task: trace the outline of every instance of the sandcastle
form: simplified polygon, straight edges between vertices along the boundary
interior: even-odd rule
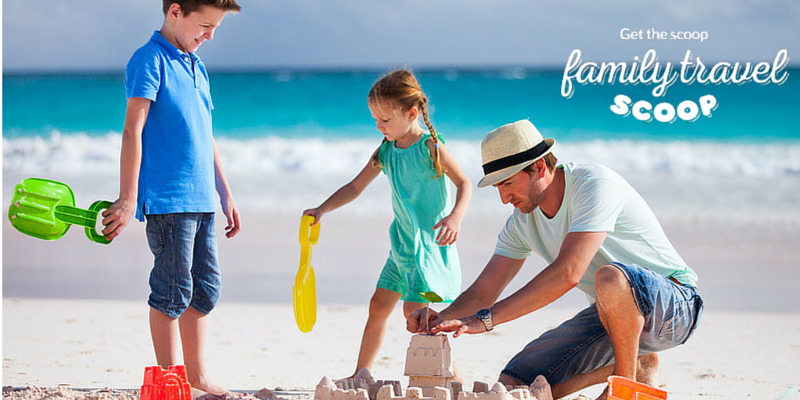
[[[421,388],[423,396],[429,397],[433,395],[434,387],[451,388],[453,374],[452,370],[451,351],[446,335],[413,335],[407,351],[404,375],[409,377],[409,388],[416,387]],[[453,397],[458,395],[457,391],[453,390]]]
[[[407,352],[405,367],[405,375],[409,377],[408,389],[403,392],[399,381],[381,380],[376,381],[367,369],[362,369],[354,378],[346,379],[335,382],[329,377],[323,377],[315,391],[314,400],[486,400],[536,400],[527,387],[510,388],[498,382],[489,389],[486,383],[475,381],[473,391],[463,391],[461,383],[452,381],[453,376],[451,354],[447,336],[440,335],[413,335]]]

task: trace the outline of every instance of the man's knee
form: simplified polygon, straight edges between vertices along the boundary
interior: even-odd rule
[[[630,292],[630,284],[625,274],[620,269],[613,265],[605,265],[599,268],[595,276],[595,288],[598,297],[611,294],[628,293]]]

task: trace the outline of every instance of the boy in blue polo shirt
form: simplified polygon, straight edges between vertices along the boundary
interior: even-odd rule
[[[211,40],[227,12],[238,12],[240,7],[235,0],[163,0],[164,22],[162,28],[154,33],[148,42],[133,54],[125,70],[127,105],[121,152],[120,197],[104,214],[104,232],[110,241],[122,232],[134,211],[138,220],[146,222],[147,240],[156,261],[150,275],[150,330],[158,364],[165,367],[180,364],[179,351],[182,347],[188,379],[193,388],[215,395],[227,394],[224,389],[210,382],[205,371],[204,354],[206,319],[219,297],[220,285],[214,218],[217,191],[227,220],[226,235],[230,239],[240,231],[239,213],[232,196],[212,133],[211,112],[213,108],[205,66],[195,52],[205,40]]]

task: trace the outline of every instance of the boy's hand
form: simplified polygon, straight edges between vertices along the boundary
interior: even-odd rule
[[[317,224],[320,222],[324,213],[319,207],[312,209],[308,209],[303,212],[303,215],[309,215],[314,217],[314,222],[310,225],[312,226]]]
[[[232,197],[227,197],[221,201],[222,208],[227,220],[227,226],[224,228],[226,232],[225,236],[228,238],[233,238],[241,229],[240,219],[240,215],[237,207]]]
[[[136,208],[135,201],[118,199],[107,209],[102,212],[103,219],[101,223],[106,227],[102,231],[108,241],[110,241],[120,235],[129,221]]]
[[[434,230],[441,228],[436,237],[437,244],[440,246],[450,245],[456,242],[461,224],[461,219],[451,214],[439,221],[433,228]]]

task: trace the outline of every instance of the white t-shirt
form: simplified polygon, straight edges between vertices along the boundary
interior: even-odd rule
[[[577,286],[593,303],[596,298],[594,283],[597,269],[612,262],[637,265],[651,270],[665,277],[673,277],[683,284],[697,286],[697,275],[680,257],[667,238],[655,216],[642,197],[619,175],[603,165],[567,163],[563,165],[565,180],[565,191],[562,204],[557,213],[552,219],[546,217],[539,207],[526,215],[516,208],[498,237],[495,253],[513,259],[525,259],[534,251],[551,264],[556,259],[566,235],[571,232],[607,232],[607,236]]]

